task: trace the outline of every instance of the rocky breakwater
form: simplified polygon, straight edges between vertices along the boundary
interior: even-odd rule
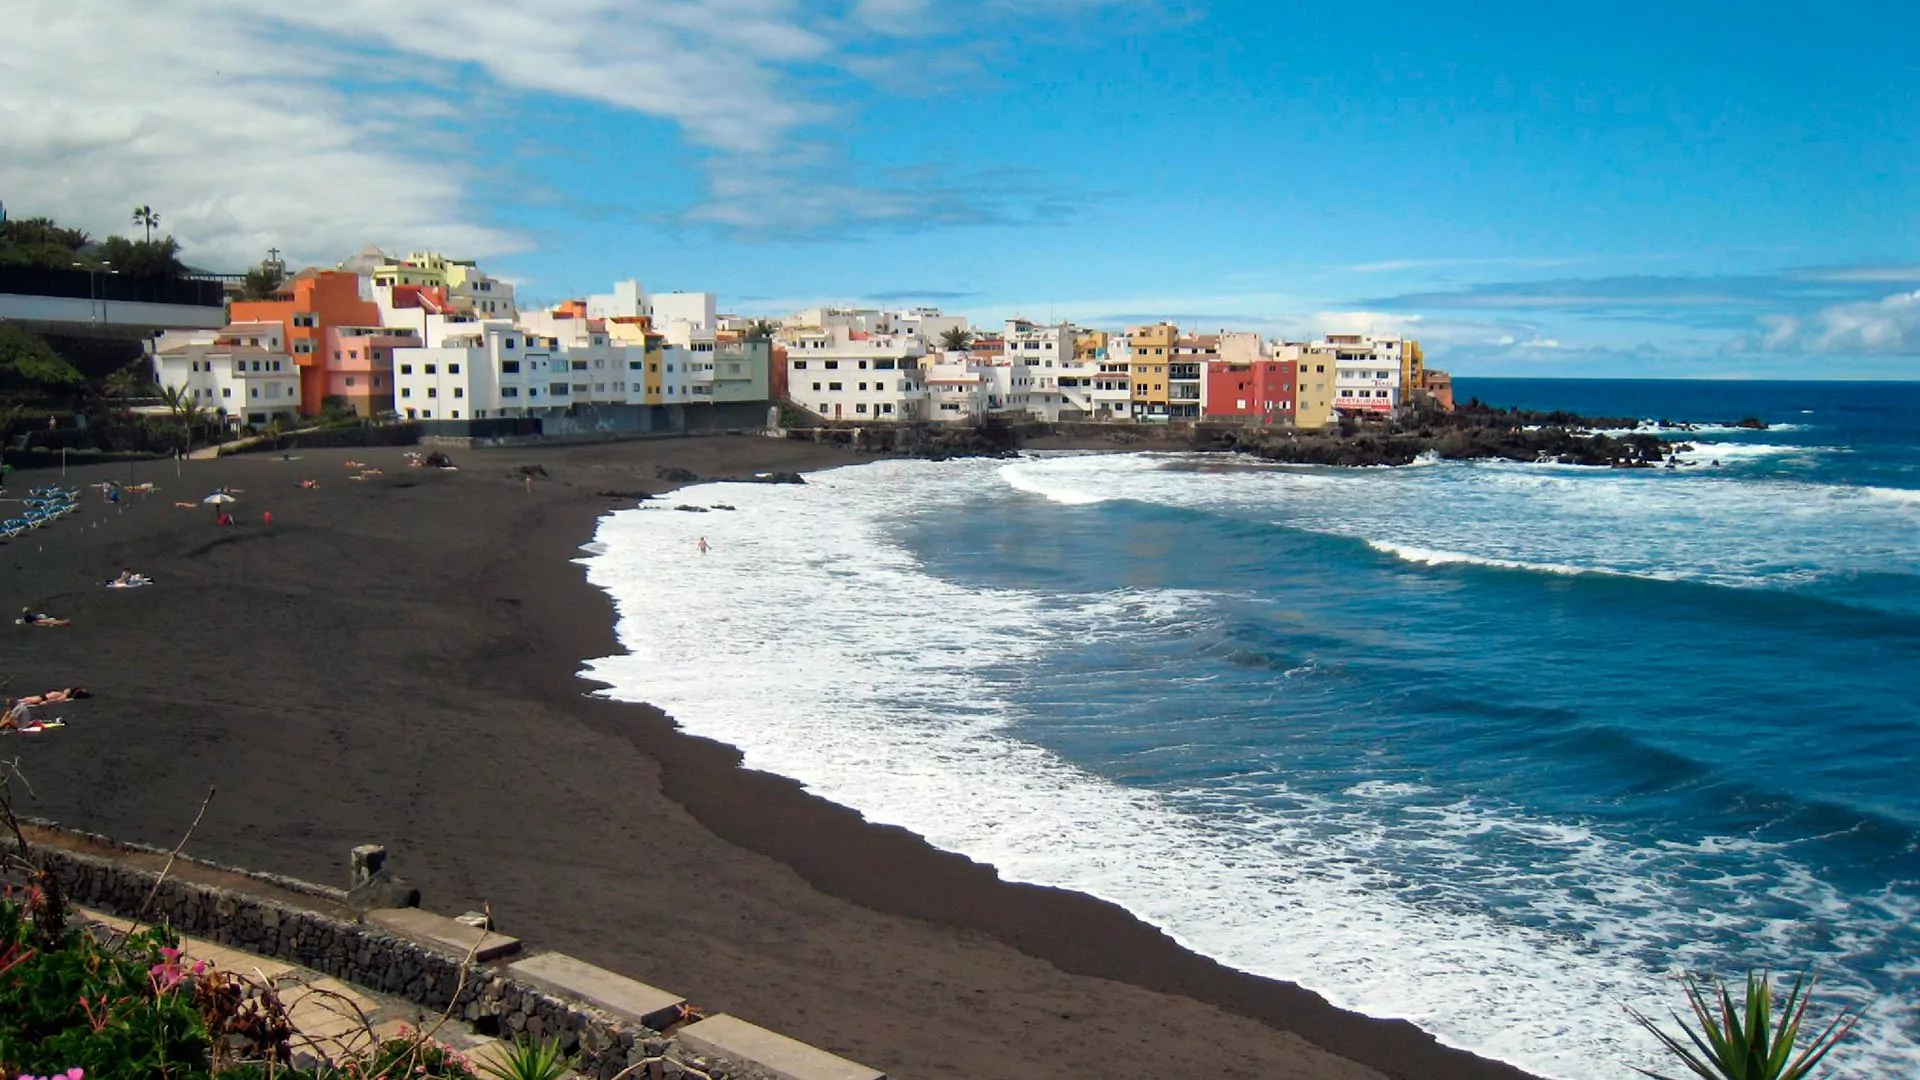
[[[874,424],[830,424],[814,427],[786,429],[789,438],[841,446],[853,451],[879,455],[941,460],[966,457],[1010,457],[1018,454],[1023,429],[1011,423],[989,421],[978,425],[951,425],[924,423]]]
[[[1547,413],[1492,408],[1473,400],[1454,412],[1422,411],[1397,421],[1363,423],[1349,420],[1317,432],[1202,425],[1195,430],[1194,449],[1237,451],[1275,462],[1335,466],[1406,465],[1426,455],[1451,460],[1493,459],[1616,468],[1651,468],[1673,464],[1675,453],[1692,447],[1667,435],[1690,430],[1692,425],[1664,423],[1645,429],[1637,419],[1589,418],[1562,412]],[[1740,426],[1765,428],[1759,420],[1742,420]]]

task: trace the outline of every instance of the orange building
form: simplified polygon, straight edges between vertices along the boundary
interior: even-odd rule
[[[300,411],[306,415],[319,415],[330,391],[327,334],[332,327],[379,327],[381,320],[378,304],[360,297],[360,276],[349,271],[304,271],[283,287],[275,299],[262,301],[236,301],[231,304],[230,322],[277,322],[284,326],[286,346],[300,374]]]

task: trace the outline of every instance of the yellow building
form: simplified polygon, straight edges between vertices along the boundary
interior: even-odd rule
[[[1128,334],[1131,351],[1131,388],[1134,419],[1165,420],[1168,415],[1169,393],[1168,366],[1180,331],[1173,324],[1164,322],[1147,326],[1134,327]]]
[[[409,255],[406,259],[381,265],[373,270],[371,276],[374,286],[410,285],[445,289],[449,283],[448,277],[449,261],[443,257],[430,252],[417,252]]]
[[[1075,360],[1081,363],[1092,363],[1103,355],[1109,343],[1109,336],[1105,331],[1089,330],[1079,334],[1075,341]]]
[[[1294,425],[1300,430],[1318,430],[1335,420],[1333,406],[1337,373],[1336,355],[1331,348],[1316,348],[1309,345],[1288,344],[1276,347],[1275,358],[1294,361],[1296,365]]]
[[[1402,400],[1411,401],[1418,392],[1427,389],[1426,383],[1423,352],[1420,344],[1417,340],[1407,339],[1402,342]]]

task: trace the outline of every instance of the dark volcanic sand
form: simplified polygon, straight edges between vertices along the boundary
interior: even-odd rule
[[[5,628],[0,667],[20,693],[82,683],[99,696],[58,710],[68,728],[0,739],[0,757],[18,756],[38,795],[24,811],[123,839],[172,846],[213,784],[220,789],[188,851],[205,858],[338,884],[350,846],[380,841],[433,909],[453,914],[489,902],[502,928],[538,948],[562,949],[890,1072],[894,1077],[1146,1076],[1520,1078],[1519,1071],[1441,1048],[1409,1025],[1344,1014],[1292,985],[1237,974],[1189,953],[1116,908],[1077,894],[1005,884],[988,868],[935,851],[907,832],[873,826],[777,777],[741,769],[732,748],[679,734],[658,710],[598,700],[575,674],[580,660],[614,652],[611,606],[571,561],[612,501],[596,491],[664,490],[654,466],[682,465],[705,475],[815,469],[861,460],[836,449],[743,436],[532,450],[455,452],[459,472],[406,469],[399,450],[316,450],[195,462],[74,468],[67,481],[154,479],[162,491],[113,510],[91,491],[81,512],[0,548],[0,600],[74,618],[71,629]],[[235,528],[216,528],[211,509],[174,509],[224,483],[244,490]],[[157,586],[124,592],[99,587],[124,564],[156,578]],[[552,474],[528,495],[513,469],[536,460]],[[9,497],[59,478],[56,471],[14,473]],[[347,457],[383,467],[384,477],[349,482]]]

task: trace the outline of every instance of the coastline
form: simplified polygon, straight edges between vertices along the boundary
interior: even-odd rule
[[[403,721],[372,732],[371,746],[410,745],[406,760],[453,769],[450,794],[361,748],[322,757],[320,775],[283,786],[257,772],[264,761],[297,762],[299,748],[329,742],[324,725],[295,746],[262,745],[248,718],[183,720],[188,746],[222,768],[165,768],[164,784],[140,785],[140,754],[167,746],[162,732],[97,744],[105,776],[131,785],[109,794],[88,783],[89,761],[49,753],[83,739],[44,737],[29,763],[66,804],[37,810],[66,824],[170,846],[210,772],[225,792],[237,787],[254,821],[209,823],[194,848],[232,862],[326,880],[344,847],[370,839],[394,843],[398,865],[437,905],[492,900],[508,929],[590,957],[900,1075],[1004,1075],[1019,1071],[1144,1076],[1197,1068],[1223,1075],[1525,1077],[1519,1070],[1441,1046],[1411,1024],[1352,1015],[1293,985],[1236,972],[1188,951],[1116,906],[1072,892],[1003,882],[991,868],[933,848],[905,830],[875,825],[779,776],[742,769],[733,747],[681,733],[660,710],[591,696],[579,664],[618,651],[611,601],[574,562],[613,503],[594,491],[675,488],[652,477],[662,463],[718,474],[822,468],[870,459],[825,447],[748,437],[455,454],[465,473],[410,477],[393,451],[359,452],[389,475],[342,496],[376,505],[366,528],[380,538],[396,523],[468,532],[486,518],[509,543],[468,549],[401,597],[427,625],[460,640],[451,648],[399,651],[391,672],[365,655],[347,658],[346,672],[378,668],[379,700],[425,701],[440,693],[434,679],[469,685],[446,693],[446,717]],[[88,566],[127,560],[167,584],[176,569],[149,536],[98,552]],[[171,547],[189,561],[282,537],[213,533],[202,521]],[[188,466],[198,475],[242,486],[288,470],[266,456]],[[10,670],[54,679],[42,664],[73,639],[32,637],[9,644]],[[301,807],[356,765],[375,774],[343,807]],[[302,613],[294,604],[272,607],[249,644],[222,643],[233,665]],[[23,601],[85,611],[62,594],[36,594],[20,559],[7,574]],[[507,471],[521,461],[542,461],[552,474],[528,501]],[[399,515],[399,484],[454,496]],[[357,645],[395,643],[378,626]],[[484,499],[459,499],[455,487],[485,487]],[[295,529],[300,518],[275,507],[275,520]]]

